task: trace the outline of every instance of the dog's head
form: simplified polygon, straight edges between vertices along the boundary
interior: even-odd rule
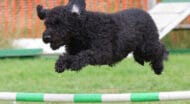
[[[69,0],[69,2],[67,5],[63,6],[59,6],[55,7],[52,9],[44,9],[43,6],[39,5],[37,7],[37,11],[38,17],[42,20],[44,20],[44,22],[46,29],[43,33],[43,41],[46,43],[50,43],[51,48],[54,50],[58,49],[61,46],[65,45],[69,42],[71,37],[74,35],[74,31],[76,31],[80,26],[80,18],[79,18],[85,10],[86,5],[85,4],[85,0]]]

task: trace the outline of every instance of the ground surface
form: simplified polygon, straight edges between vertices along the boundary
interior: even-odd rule
[[[170,55],[169,61],[165,63],[165,69],[164,73],[160,76],[155,75],[151,70],[149,65],[147,63],[144,67],[134,62],[133,58],[129,58],[124,60],[112,68],[107,66],[103,66],[99,67],[89,66],[85,67],[82,71],[78,72],[73,72],[67,71],[61,74],[54,73],[54,65],[56,58],[39,57],[35,58],[12,58],[0,59],[0,91],[2,92],[6,91],[17,92],[32,92],[63,93],[120,93],[143,92],[156,92],[163,91],[190,90],[190,80],[189,82],[190,76],[190,54],[180,54],[178,55]],[[189,104],[190,104],[190,101],[182,101],[178,102],[175,101],[171,102],[160,102],[155,104]],[[41,103],[25,103],[17,102],[17,104],[43,104]],[[13,102],[4,102],[0,101],[0,104],[10,104]],[[44,103],[47,104],[58,104],[56,103]],[[119,102],[115,104],[120,104]],[[154,104],[156,103],[152,103],[150,104]]]

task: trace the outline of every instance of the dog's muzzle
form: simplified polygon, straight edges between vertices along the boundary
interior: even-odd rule
[[[43,34],[43,41],[46,43],[50,43],[51,41],[51,35]]]

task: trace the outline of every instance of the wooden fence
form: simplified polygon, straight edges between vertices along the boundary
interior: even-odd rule
[[[36,6],[37,4],[41,4],[45,7],[51,8],[58,5],[64,5],[69,1],[67,0],[1,0],[0,3],[0,36],[17,38],[24,37],[32,38],[41,37],[42,32],[44,29],[43,22],[39,20],[39,19],[36,14]],[[95,11],[108,12],[113,12],[128,8],[137,7],[135,8],[140,8],[146,10],[147,10],[148,0],[86,0],[87,7],[87,10]]]

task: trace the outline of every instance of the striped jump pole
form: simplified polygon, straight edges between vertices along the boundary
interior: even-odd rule
[[[14,101],[33,102],[59,102],[81,103],[88,103],[112,102],[142,102],[157,101],[161,101],[180,100],[190,100],[190,91],[180,91],[176,92],[167,92],[149,93],[132,93],[114,94],[54,94],[36,93],[20,93],[4,92],[0,92],[0,100],[9,101]]]

